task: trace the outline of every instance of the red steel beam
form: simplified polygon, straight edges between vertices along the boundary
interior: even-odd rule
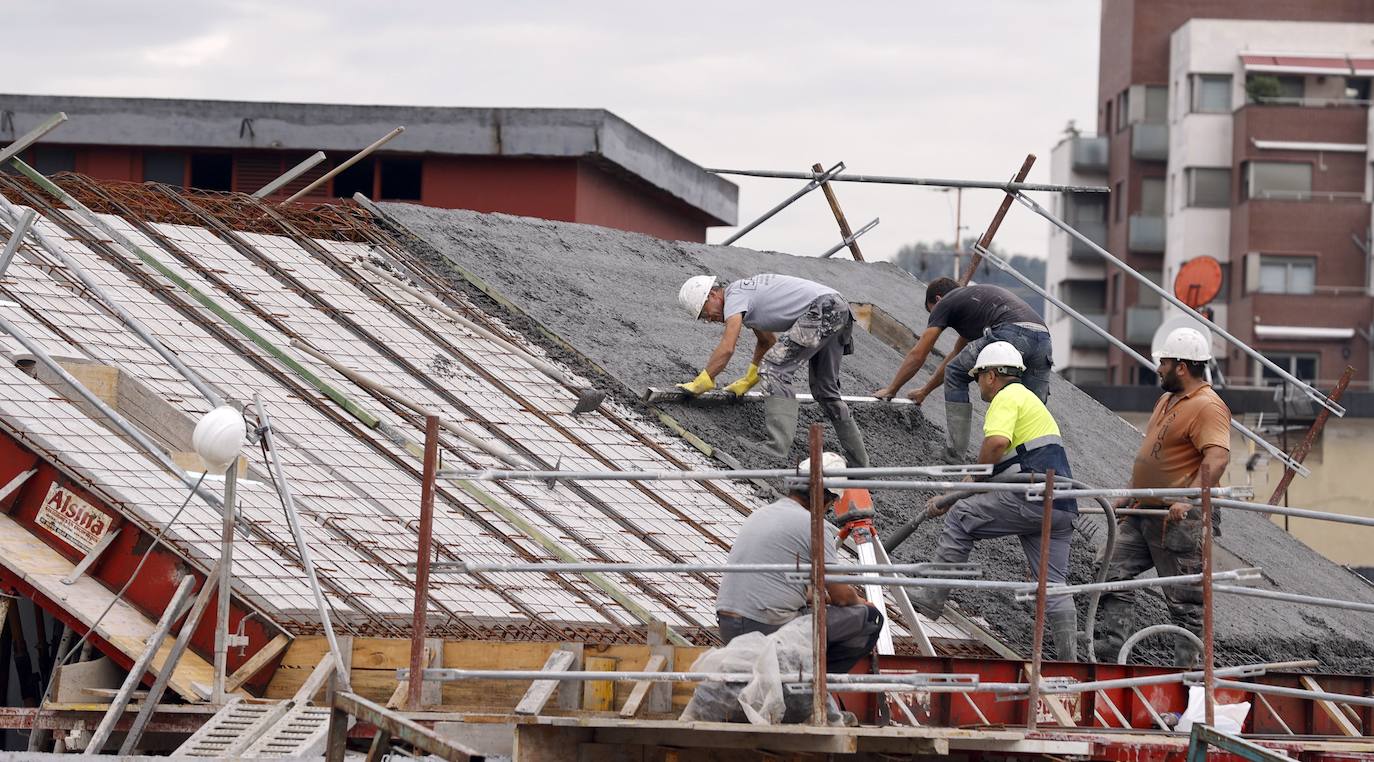
[[[1323,428],[1331,412],[1329,408],[1322,406],[1303,440],[1289,456],[1295,464],[1301,464],[1309,453],[1316,437]],[[1285,466],[1284,472],[1268,503],[1278,506],[1280,498],[1284,497],[1290,484],[1296,473],[1292,468]],[[1352,379],[1355,369],[1351,366],[1347,366],[1328,399],[1334,402],[1338,402]]]
[[[438,458],[439,419],[436,415],[430,414],[425,417],[425,437],[415,591],[415,598],[412,627],[409,679],[406,706],[413,711],[420,709],[423,684],[423,669],[426,665],[425,652],[425,643],[430,564],[432,552],[432,536],[435,486]]]
[[[811,575],[812,590],[811,594],[813,649],[812,724],[823,726],[827,724],[826,640],[825,571],[824,490],[822,473],[823,465],[823,433],[820,425],[812,423],[809,432],[810,471],[809,475]]]
[[[1033,732],[1037,728],[1041,673],[1043,656],[1044,629],[1047,603],[1047,581],[1053,505],[1054,469],[1046,470],[1046,475],[1040,544],[1040,557],[1038,563],[1037,585],[1031,666],[1030,671],[1026,727]]]
[[[1014,195],[1008,192],[1003,199],[990,224],[978,241],[978,248],[989,248],[999,228],[1013,201]],[[959,279],[959,286],[967,285],[981,263],[982,257],[976,249],[971,257],[969,266]],[[1028,154],[1023,163],[1011,182],[1019,183],[1025,180],[1036,159],[1035,154]],[[956,239],[956,249],[959,243]]]

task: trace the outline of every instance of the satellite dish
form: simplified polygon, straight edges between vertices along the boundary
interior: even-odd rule
[[[1209,256],[1200,256],[1183,263],[1175,280],[1174,289],[1175,296],[1191,308],[1196,309],[1208,303],[1218,295],[1222,284],[1222,270],[1218,260]]]

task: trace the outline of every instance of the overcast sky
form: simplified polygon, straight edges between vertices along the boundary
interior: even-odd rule
[[[6,53],[13,62],[0,92],[454,106],[606,107],[701,166],[805,170],[813,163],[843,161],[855,173],[1006,180],[1029,152],[1040,156],[1030,179],[1049,181],[1048,156],[1069,118],[1093,126],[1100,0],[907,0],[903,2],[512,2],[202,1],[12,0],[6,4]],[[890,258],[903,242],[953,237],[955,194],[901,187],[844,184],[837,191],[854,227],[881,216],[881,225],[861,241],[869,258]],[[740,244],[804,254],[823,252],[840,238],[819,191],[743,238]],[[997,240],[1011,251],[1043,256],[1048,233],[1044,221],[1015,206]],[[747,221],[791,193],[798,181],[740,179],[740,221]],[[965,191],[963,212],[967,236],[982,232],[1001,197],[997,191]],[[721,241],[731,230],[718,228],[709,240]]]

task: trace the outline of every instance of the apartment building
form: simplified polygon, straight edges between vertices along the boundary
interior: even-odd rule
[[[1298,377],[1329,385],[1348,363],[1356,368],[1357,386],[1369,383],[1371,366],[1371,329],[1374,319],[1369,248],[1371,220],[1370,81],[1374,74],[1374,2],[1267,2],[1263,0],[1103,0],[1097,136],[1069,133],[1050,154],[1054,181],[1110,186],[1109,200],[1068,193],[1055,201],[1060,215],[1156,283],[1171,290],[1180,267],[1193,258],[1210,255],[1222,264],[1222,292],[1208,305],[1217,323]],[[1103,261],[1083,245],[1056,231],[1052,234],[1047,279],[1058,296],[1146,355],[1155,328],[1178,311],[1154,292]],[[1154,383],[1153,373],[1055,309],[1050,320],[1062,372],[1075,383]],[[1219,366],[1232,384],[1263,384],[1277,377],[1257,362],[1218,341]]]

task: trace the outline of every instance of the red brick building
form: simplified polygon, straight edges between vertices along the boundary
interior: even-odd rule
[[[1210,305],[1219,324],[1298,377],[1330,384],[1348,363],[1355,366],[1358,380],[1369,382],[1374,301],[1370,295],[1370,81],[1374,74],[1374,3],[1369,0],[1103,0],[1098,95],[1098,137],[1077,136],[1061,144],[1066,155],[1074,144],[1098,143],[1107,161],[1091,168],[1074,161],[1075,178],[1112,187],[1111,202],[1090,209],[1083,224],[1096,225],[1107,248],[1159,284],[1171,289],[1181,264],[1204,254],[1221,261],[1225,280],[1221,295]],[[1112,333],[1146,354],[1155,327],[1178,311],[1124,273],[1052,239],[1051,258],[1063,257],[1068,264],[1051,265],[1051,282],[1083,311],[1101,314]],[[1083,335],[1065,372],[1089,382],[1153,383],[1155,378],[1123,353]],[[1237,350],[1216,343],[1220,365],[1233,384],[1270,382],[1274,375]]]
[[[400,124],[407,130],[367,159],[351,167],[306,197],[321,201],[360,192],[376,200],[411,201],[430,206],[506,213],[607,226],[676,240],[704,241],[707,227],[736,224],[738,186],[705,171],[610,112],[592,109],[513,109],[401,107],[18,95],[0,95],[0,144],[14,139],[57,111],[65,111],[71,119],[22,157],[44,172],[75,171],[100,179],[160,182],[201,189],[252,193],[319,149],[329,158],[275,195],[285,198]]]

